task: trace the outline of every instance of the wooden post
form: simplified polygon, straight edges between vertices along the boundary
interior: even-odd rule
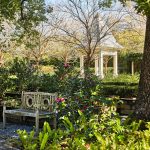
[[[4,101],[3,108],[3,128],[6,128],[6,117],[5,113],[6,109],[6,105]]]
[[[35,120],[36,124],[36,133],[40,132],[39,131],[39,109],[37,107],[36,112],[36,116]]]

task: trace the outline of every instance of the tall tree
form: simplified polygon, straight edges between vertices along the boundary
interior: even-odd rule
[[[147,18],[146,27],[145,37],[144,50],[142,63],[141,68],[140,80],[139,85],[139,89],[137,99],[135,112],[136,116],[136,118],[140,119],[149,120],[150,120],[150,1],[146,0],[148,1],[143,2],[145,6],[143,8],[143,4],[141,5],[140,1],[139,4],[139,11],[142,11],[145,15],[146,13]]]
[[[0,26],[1,32],[4,28],[4,26],[3,22],[8,22],[8,21],[14,24],[15,25],[15,29],[21,29],[18,27],[22,27],[23,28],[19,31],[26,31],[38,25],[41,21],[45,21],[47,19],[45,13],[46,15],[47,10],[51,10],[46,8],[45,1],[43,0],[1,0],[0,3]]]
[[[1,0],[0,3],[0,52],[1,56],[3,55],[3,51],[5,51],[12,42],[12,39],[16,42],[14,43],[18,42],[19,44],[23,42],[23,43],[28,45],[29,43],[24,42],[25,37],[32,39],[38,36],[39,36],[39,31],[37,28],[41,23],[47,21],[46,13],[51,13],[52,9],[51,7],[47,6],[46,5],[44,0]],[[31,45],[31,40],[30,43]]]
[[[72,44],[74,48],[78,49],[78,53],[79,52],[85,55],[85,69],[88,69],[90,65],[93,60],[95,54],[100,48],[103,40],[104,42],[108,37],[108,35],[112,35],[111,31],[112,31],[116,24],[121,20],[122,16],[118,13],[113,16],[112,14],[108,13],[107,14],[102,10],[103,9],[98,7],[98,0],[64,0],[56,9],[59,13],[57,22],[61,23],[56,25],[54,23],[53,26],[57,27],[60,35],[60,39],[59,40],[67,44]]]

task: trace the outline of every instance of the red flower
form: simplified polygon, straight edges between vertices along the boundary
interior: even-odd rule
[[[83,106],[83,108],[85,111],[88,107],[87,106]]]

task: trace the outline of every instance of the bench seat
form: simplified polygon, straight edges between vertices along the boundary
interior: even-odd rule
[[[10,114],[18,116],[23,116],[32,117],[36,117],[36,110],[32,110],[22,109],[14,109],[12,110],[5,110],[5,114]],[[43,111],[39,111],[39,118],[49,118],[50,115],[54,114],[54,112]]]

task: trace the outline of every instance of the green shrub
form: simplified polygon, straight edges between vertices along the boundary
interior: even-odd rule
[[[28,132],[24,130],[18,130],[17,132],[19,136],[20,142],[21,140],[21,145],[22,145],[24,150],[36,150],[37,148],[37,139],[35,137],[35,132],[33,131],[29,132],[31,133],[26,133]]]
[[[43,74],[40,78],[41,82],[41,86],[39,87],[39,91],[48,92],[52,93],[57,92],[59,91],[58,87],[60,86],[58,86],[59,82],[56,77],[55,75],[45,74]]]
[[[42,74],[40,75],[34,75],[30,81],[27,86],[27,90],[30,91],[34,91],[38,90],[39,91],[52,93],[60,91],[59,90],[58,85],[59,81],[57,79],[55,75],[46,74]]]
[[[100,80],[95,76],[91,74],[92,75],[90,75],[86,78],[81,78],[77,75],[70,76],[66,78],[66,79],[61,82],[60,87],[60,92],[64,95],[68,97],[73,97],[79,94],[79,93],[83,93],[81,94],[84,95],[88,98],[91,97],[92,93],[92,91],[95,91],[98,87],[100,84]]]
[[[12,64],[11,65],[10,70],[11,74],[15,76],[17,78],[14,78],[14,83],[16,87],[15,91],[20,92],[24,90],[27,90],[28,84],[34,80],[34,82],[36,81],[34,75],[36,72],[36,68],[34,68],[34,67],[29,60],[24,58],[24,59],[15,58]]]
[[[11,91],[13,87],[13,83],[11,77],[10,79],[10,75],[9,68],[5,67],[0,67],[0,99],[4,99],[6,92]]]
[[[52,86],[48,88],[55,89],[62,95],[68,98],[75,96],[78,93],[82,91],[83,94],[90,97],[91,95],[91,91],[94,91],[99,83],[100,83],[100,81],[97,77],[93,75],[89,72],[87,78],[80,78],[80,74],[75,67],[75,63],[74,62],[66,63],[62,62],[62,61],[57,59],[53,59],[52,61],[51,59],[51,65],[55,66],[54,67],[55,73],[53,76],[47,75],[43,75],[40,77],[41,85],[41,90],[44,90],[45,87],[50,86]],[[54,83],[51,83],[52,82]]]
[[[104,85],[102,86],[103,94],[108,96],[115,95],[122,97],[135,97],[137,96],[138,86],[139,85],[135,86],[131,86],[117,85],[119,86],[115,85]]]
[[[107,76],[103,79],[103,83],[110,83],[108,82],[112,83],[110,82],[115,83],[122,83],[129,84],[133,83],[138,84],[139,80],[139,74],[132,75],[130,74],[119,74],[119,76],[117,77],[112,77],[112,74],[111,76]]]
[[[125,74],[122,74],[115,78],[111,77],[107,77],[103,80],[102,81],[102,88],[103,94],[108,96],[113,95],[117,95],[121,97],[136,97],[137,95],[138,89],[139,75],[135,75],[133,76]]]

